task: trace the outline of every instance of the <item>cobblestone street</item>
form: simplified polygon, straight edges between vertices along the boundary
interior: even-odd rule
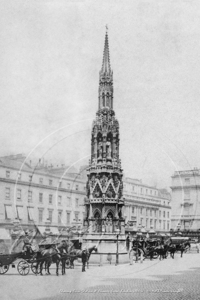
[[[66,270],[66,275],[57,277],[55,274],[55,268],[51,270],[52,275],[36,276],[31,273],[24,277],[20,276],[15,269],[10,269],[7,274],[1,276],[0,287],[2,296],[4,300],[18,299],[22,300],[47,299],[54,299],[58,300],[69,299],[106,299],[123,299],[191,299],[195,300],[200,298],[200,254],[185,254],[182,259],[178,253],[173,261],[171,258],[161,261],[157,260],[153,261],[145,260],[143,264],[139,263],[119,265],[106,265],[101,267],[97,266],[92,266],[84,273],[81,272],[81,265],[76,265],[74,270]]]

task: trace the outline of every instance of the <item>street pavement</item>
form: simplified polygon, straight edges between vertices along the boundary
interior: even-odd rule
[[[1,299],[6,300],[12,300],[16,299],[23,300],[33,300],[46,299],[53,300],[76,299],[146,299],[150,300],[154,299],[190,299],[195,300],[200,299],[200,254],[185,254],[180,259],[180,254],[176,254],[174,260],[170,258],[163,260],[146,260],[142,263],[125,264],[116,266],[114,264],[102,266],[93,265],[85,272],[81,272],[81,264],[76,264],[74,270],[66,270],[66,275],[62,275],[56,276],[54,267],[50,270],[52,275],[36,276],[31,273],[26,276],[20,276],[15,269],[10,269],[5,275],[1,275],[0,280]]]

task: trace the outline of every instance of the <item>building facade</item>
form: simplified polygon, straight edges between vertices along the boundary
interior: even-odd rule
[[[82,228],[84,212],[85,182],[80,174],[75,170],[64,166],[55,168],[45,166],[40,163],[34,167],[26,162],[26,158],[21,155],[15,155],[17,156],[0,157],[0,227],[5,229],[11,231],[16,220],[20,223],[21,228],[26,229],[32,228],[35,223],[43,235],[45,231],[48,222],[51,232],[56,235],[59,233],[59,229],[74,226],[76,231]]]
[[[129,178],[125,178],[124,181],[125,212],[126,220],[126,224],[129,225],[130,224],[137,228],[142,228],[147,231],[151,230],[163,232],[171,230],[171,197],[170,193],[163,189],[163,190],[143,184],[141,180],[133,179]],[[133,228],[127,226],[127,231],[131,231]]]
[[[172,177],[172,187],[171,185],[172,193],[172,227],[175,228],[179,227],[181,229],[190,230],[196,230],[200,229],[200,169],[194,168],[196,169],[190,170],[180,171],[176,171]]]

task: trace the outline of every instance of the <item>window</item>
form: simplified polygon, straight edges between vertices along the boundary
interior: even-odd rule
[[[151,218],[150,220],[150,226],[154,225],[153,224],[153,220]]]
[[[6,170],[6,178],[10,178],[10,171]]]
[[[51,223],[52,223],[53,214],[53,210],[49,210],[49,213],[48,218]]]
[[[32,175],[29,175],[29,182],[33,181],[32,180]]]
[[[156,230],[157,224],[157,220],[154,220],[154,227]]]
[[[165,221],[163,221],[163,228],[165,231]]]
[[[49,185],[52,186],[53,185],[53,181],[51,180],[49,180]]]
[[[17,216],[19,220],[23,220],[24,218],[23,207],[19,206],[15,207],[17,208]]]
[[[150,190],[150,194],[152,195],[152,190]]]
[[[148,216],[148,209],[146,209],[146,216]]]
[[[28,202],[32,202],[32,191],[28,191]]]
[[[132,185],[132,191],[134,191],[134,185]]]
[[[150,216],[152,216],[152,209],[150,209]]]
[[[159,229],[161,229],[161,224],[162,226],[161,220],[159,220]]]
[[[43,184],[43,178],[39,178],[39,183],[42,184]]]
[[[161,211],[159,211],[159,217],[161,217]]]
[[[67,189],[70,189],[70,183],[67,183]]]
[[[32,207],[28,207],[27,209],[28,211],[28,221],[33,221],[34,220],[33,216],[34,218],[34,209]]]
[[[146,219],[146,228],[148,228],[148,219]]]
[[[58,224],[61,224],[62,220],[62,211],[59,211],[58,214]]]
[[[39,223],[42,223],[43,219],[43,209],[39,209]]]
[[[142,208],[140,208],[140,214],[142,214]]]
[[[185,178],[185,184],[190,184],[190,178]]]
[[[39,193],[39,203],[43,203],[43,193]]]
[[[141,187],[141,195],[143,193],[143,189]]]
[[[140,224],[143,225],[143,218],[140,218]]]
[[[169,212],[167,212],[167,218],[169,218]]]
[[[8,220],[13,219],[13,215],[12,206],[5,205],[5,219],[6,219]]]
[[[135,212],[135,208],[136,207],[132,206],[132,211],[133,215]]]
[[[59,182],[59,187],[62,187],[62,182]]]
[[[146,189],[146,194],[148,194],[148,189]]]
[[[75,207],[78,208],[79,206],[79,199],[76,199],[76,202]]]
[[[71,205],[71,198],[69,197],[67,197],[67,206],[70,207]]]
[[[17,189],[17,200],[19,200],[20,202],[21,198],[21,189]]]
[[[190,190],[189,189],[185,189],[184,192],[184,198],[185,200],[189,200],[190,198]]]
[[[67,212],[67,225],[71,224],[70,223],[70,212]]]
[[[77,184],[75,187],[75,188],[78,192],[79,187]]]
[[[62,205],[62,196],[58,196],[58,205]]]
[[[169,230],[169,222],[167,222],[167,230]]]
[[[5,193],[5,197],[8,201],[10,198],[10,188],[6,188]]]
[[[79,213],[74,213],[75,215],[75,222],[78,222],[78,219]]]
[[[163,216],[165,219],[165,211],[163,211]]]
[[[21,178],[21,172],[18,172],[18,179],[20,182]]]
[[[53,195],[51,193],[49,196],[49,204],[52,204],[53,200]]]

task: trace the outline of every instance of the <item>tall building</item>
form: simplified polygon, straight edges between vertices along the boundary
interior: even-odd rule
[[[196,168],[192,170],[176,171],[172,177],[172,220],[171,218],[172,224],[172,228],[177,228],[184,229],[188,230],[189,229],[195,230],[200,229],[200,201],[199,203],[200,197],[200,169]]]
[[[80,173],[74,169],[63,166],[54,168],[53,166],[46,166],[40,162],[34,167],[28,162],[26,162],[26,157],[19,155],[15,155],[0,158],[0,239],[4,229],[4,236],[6,236],[6,232],[11,235],[15,226],[16,220],[22,229],[31,229],[36,224],[43,235],[48,224],[49,231],[56,235],[59,233],[59,229],[74,226],[76,230],[81,230],[84,214],[85,181]]]
[[[124,181],[125,214],[126,224],[126,231],[131,231],[135,228],[142,228],[147,231],[152,230],[162,232],[169,231],[171,228],[171,194],[167,190],[163,189],[158,189],[145,184],[140,180],[129,178],[125,178]]]
[[[121,228],[122,223],[124,223],[123,212],[124,201],[123,196],[123,188],[121,162],[119,158],[119,123],[115,117],[115,113],[113,109],[113,71],[111,70],[109,54],[108,34],[106,32],[103,56],[103,60],[102,67],[99,74],[99,93],[98,110],[96,114],[96,118],[92,125],[91,148],[91,158],[88,169],[87,196],[85,203],[86,209],[86,217],[85,221],[89,226],[90,233],[93,232],[101,232],[112,233]]]

